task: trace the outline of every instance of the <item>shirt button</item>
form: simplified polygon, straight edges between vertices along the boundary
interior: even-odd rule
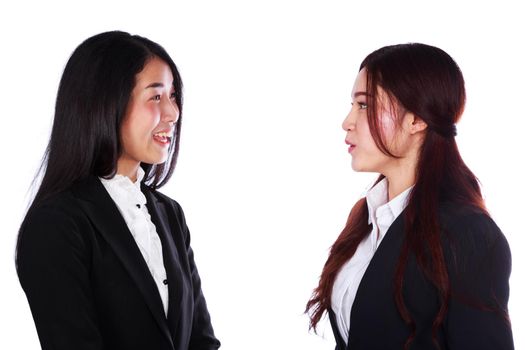
[[[140,209],[141,207],[141,205],[140,204],[136,204],[136,207]]]
[[[167,285],[168,284],[168,280],[166,279],[164,279],[163,282],[164,285]]]

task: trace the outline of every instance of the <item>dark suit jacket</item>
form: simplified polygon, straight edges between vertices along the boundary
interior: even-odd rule
[[[448,204],[441,207],[442,241],[452,292],[447,314],[436,336],[441,350],[484,350],[501,350],[514,349],[511,328],[505,317],[509,293],[509,280],[511,265],[510,251],[507,241],[495,223],[486,215],[464,207]],[[353,350],[365,349],[370,350],[402,349],[412,330],[402,319],[395,304],[393,280],[404,237],[404,224],[402,213],[392,224],[371,261],[360,284],[352,307],[348,346],[344,342],[338,330],[333,312],[329,310],[330,320],[337,344],[336,350],[348,349]],[[435,349],[432,339],[432,323],[439,308],[438,293],[416,265],[415,256],[410,256],[404,277],[403,297],[415,325],[415,336],[410,349]]]
[[[181,207],[174,201],[160,193],[143,186],[149,213],[161,239],[169,290],[169,309],[167,319],[158,290],[147,266],[125,222],[111,198],[97,178],[92,177],[47,200],[29,213],[20,237],[17,259],[19,279],[28,299],[43,349],[85,350],[152,349],[159,350],[218,349],[221,343],[215,338],[190,244],[190,237]]]

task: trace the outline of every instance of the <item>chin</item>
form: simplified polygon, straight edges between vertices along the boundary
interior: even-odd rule
[[[351,165],[352,169],[353,170],[357,172],[361,172],[365,171],[362,166],[362,165],[353,161]]]
[[[143,161],[143,162],[154,165],[158,165],[164,163],[168,159],[168,155],[161,155],[163,156],[159,156],[149,157],[150,158],[146,161]]]
[[[153,163],[154,165],[158,165],[162,164],[166,162],[167,158],[164,158],[160,160]]]
[[[367,167],[366,165],[356,165],[352,164],[352,169],[356,172],[370,172],[374,173],[378,172],[378,171],[371,167]]]

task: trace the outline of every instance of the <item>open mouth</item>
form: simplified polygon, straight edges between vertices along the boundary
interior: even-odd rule
[[[349,146],[348,148],[348,152],[350,153],[355,149],[356,145],[352,143],[347,140],[345,140],[345,143]]]
[[[168,132],[158,132],[153,135],[154,140],[162,144],[168,145],[169,144],[170,144],[172,137],[172,133]]]

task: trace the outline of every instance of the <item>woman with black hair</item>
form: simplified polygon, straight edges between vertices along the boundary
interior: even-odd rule
[[[178,203],[157,191],[171,177],[178,155],[182,108],[182,83],[175,64],[163,48],[148,39],[122,32],[107,32],[89,38],[74,51],[65,68],[58,91],[53,128],[42,167],[44,172],[41,185],[20,228],[17,249],[17,269],[20,281],[28,299],[43,349],[164,349],[169,350],[218,349],[220,345],[214,334],[190,244],[190,236],[182,210]]]
[[[322,272],[319,283],[307,305],[311,327],[315,329],[322,316],[328,313],[337,344],[336,350],[422,349],[499,350],[513,349],[512,333],[507,309],[511,263],[510,250],[505,238],[486,210],[477,179],[462,160],[455,141],[456,127],[465,106],[465,91],[462,73],[452,58],[441,49],[423,44],[404,44],[384,47],[370,54],[362,63],[352,91],[353,107],[343,123],[348,151],[352,157],[352,167],[355,171],[376,172],[380,174],[374,186],[354,206],[349,215],[346,226],[332,247]]]

